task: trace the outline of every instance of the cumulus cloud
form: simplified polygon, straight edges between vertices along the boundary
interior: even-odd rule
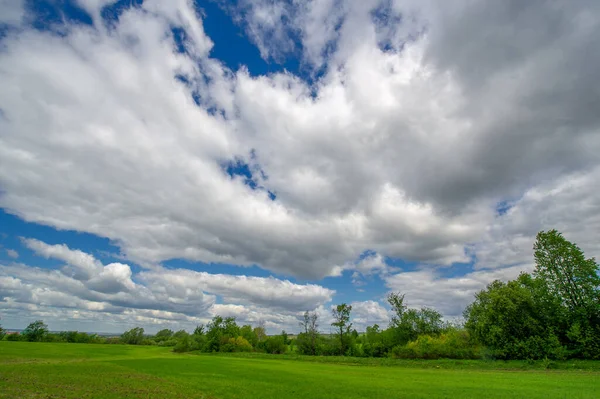
[[[126,259],[151,269],[137,276],[149,285],[137,284],[126,264],[102,265],[59,247],[25,241],[28,247],[66,262],[66,268],[48,278],[104,297],[112,307],[125,305],[127,292],[139,291],[146,304],[153,300],[152,286],[163,275],[208,309],[215,304],[187,285],[186,277],[228,299],[250,298],[251,307],[270,308],[269,293],[230,288],[263,284],[281,292],[289,288],[284,280],[267,281],[162,270],[160,263],[172,258],[260,267],[283,275],[314,279],[341,274],[348,269],[360,274],[380,274],[384,266],[359,261],[365,251],[427,265],[421,274],[396,274],[390,281],[411,276],[444,286],[435,269],[475,260],[474,279],[492,278],[494,273],[528,265],[533,237],[538,230],[559,227],[594,257],[600,250],[592,238],[598,235],[598,154],[600,150],[600,94],[595,80],[600,64],[600,6],[594,2],[514,2],[462,1],[447,3],[427,1],[329,0],[295,1],[288,4],[240,1],[230,9],[268,60],[297,56],[314,81],[288,71],[256,77],[244,68],[234,72],[211,56],[212,40],[204,32],[202,18],[191,2],[150,0],[124,11],[116,21],[102,21],[101,9],[111,1],[82,0],[78,3],[93,16],[93,26],[73,25],[61,35],[33,30],[25,25],[4,35],[0,55],[0,164],[0,207],[28,221],[96,234],[116,242]],[[262,172],[255,177],[257,185],[277,194],[274,202],[267,190],[250,188],[242,178],[228,176],[222,165],[237,159]],[[327,291],[308,286],[288,297],[285,307],[295,310],[309,303],[319,305],[332,296]],[[0,8],[20,9],[21,2],[2,2]],[[183,44],[173,35],[174,26],[185,32]],[[457,313],[459,307],[438,302],[449,312]],[[511,204],[507,212],[498,212],[498,203]],[[169,304],[154,311],[173,311]],[[453,286],[460,299],[465,291]]]
[[[103,264],[91,255],[62,245],[50,245],[38,240],[24,239],[24,243],[39,255],[63,261],[65,265],[55,269],[35,267],[23,264],[0,265],[0,297],[9,310],[28,309],[27,315],[33,316],[43,312],[49,312],[52,322],[53,312],[77,314],[78,319],[93,320],[92,313],[97,312],[99,318],[116,321],[131,316],[127,324],[137,322],[152,326],[157,324],[176,323],[189,327],[194,323],[205,322],[215,315],[238,317],[239,321],[255,323],[263,319],[270,328],[296,328],[298,317],[303,311],[316,309],[331,301],[335,291],[313,284],[303,285],[273,278],[239,276],[159,268],[134,274],[129,265],[118,263]],[[76,270],[84,270],[85,274],[72,273]]]
[[[399,291],[405,294],[406,305],[412,308],[427,307],[433,307],[447,317],[460,317],[465,307],[472,302],[476,293],[485,288],[487,284],[497,279],[504,281],[516,278],[522,272],[531,271],[532,265],[514,266],[506,268],[474,271],[461,276],[453,277],[442,277],[439,271],[429,269],[400,273],[388,276],[385,280],[387,287],[394,291]]]
[[[372,326],[373,324],[377,324],[381,327],[386,327],[390,319],[390,311],[384,307],[378,302],[371,300],[358,302],[351,302],[352,310],[352,316],[353,327],[359,331],[365,331],[367,326]]]

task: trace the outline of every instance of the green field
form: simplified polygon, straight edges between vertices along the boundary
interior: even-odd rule
[[[0,398],[263,398],[486,398],[597,398],[600,394],[600,374],[597,363],[581,363],[584,367],[597,370],[517,370],[525,367],[525,363],[432,361],[400,361],[369,359],[368,363],[360,360],[332,358],[300,359],[272,356],[240,356],[185,354],[174,354],[167,348],[112,345],[0,342]]]

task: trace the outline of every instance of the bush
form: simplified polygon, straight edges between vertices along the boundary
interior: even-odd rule
[[[265,340],[259,343],[259,346],[264,352],[272,354],[284,354],[287,350],[287,346],[284,341],[284,337],[280,336],[273,336],[269,337]]]
[[[177,342],[173,349],[173,352],[180,353],[186,352],[190,351],[190,340],[188,335],[183,335]]]
[[[17,333],[12,333],[14,334],[8,334],[5,336],[5,340],[8,341],[24,341],[25,339],[26,338]]]
[[[482,354],[480,347],[472,343],[467,332],[463,330],[451,330],[442,334],[438,337],[423,335],[403,346],[397,346],[392,349],[392,355],[394,358],[415,359],[437,359],[441,358],[458,359],[476,359],[481,358]]]
[[[238,336],[237,338],[228,338],[226,343],[222,344],[221,349],[222,352],[251,352],[253,349],[252,345],[242,336]]]

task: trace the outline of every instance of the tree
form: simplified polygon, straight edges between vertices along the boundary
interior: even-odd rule
[[[257,347],[256,346],[258,342],[258,338],[251,325],[243,325],[240,329],[240,336],[241,336],[247,340],[253,347]]]
[[[534,247],[534,254],[536,265],[533,276],[539,288],[539,296],[548,309],[552,309],[553,322],[557,331],[566,331],[566,337],[562,337],[568,346],[577,356],[587,358],[600,358],[600,282],[599,267],[594,258],[586,259],[582,250],[576,245],[568,241],[556,230],[538,233]]]
[[[404,302],[405,295],[398,292],[393,292],[387,295],[387,299],[394,313],[390,322],[390,327],[393,331],[394,339],[396,345],[403,345],[409,342],[417,339],[419,335],[430,335],[437,336],[442,332],[444,325],[442,315],[434,309],[423,307],[420,309],[408,309]]]
[[[392,292],[387,295],[387,300],[391,307],[394,314],[391,319],[390,324],[392,326],[398,326],[401,322],[403,315],[407,308],[404,302],[405,295],[398,292]]]
[[[170,339],[173,335],[173,331],[169,329],[165,329],[158,331],[154,337],[157,342],[161,341],[165,341]]]
[[[139,345],[142,343],[144,336],[144,329],[140,327],[136,327],[124,332],[121,336],[122,343],[134,345]]]
[[[199,326],[198,324],[194,330],[193,335],[200,335],[198,336],[204,335],[205,331],[204,332],[205,328],[203,324],[200,324]]]
[[[600,298],[600,279],[598,267],[594,258],[586,259],[582,250],[576,245],[568,241],[556,229],[538,233],[534,248],[534,254],[536,265],[533,276],[543,280],[549,293],[561,299],[570,310],[580,312],[597,311]]]
[[[46,324],[41,320],[37,320],[37,321],[30,323],[27,327],[22,334],[25,338],[25,340],[32,342],[40,342],[44,340],[48,333],[48,328]]]
[[[340,344],[340,354],[343,355],[345,354],[346,348],[345,336],[349,333],[352,323],[350,323],[350,314],[353,306],[344,303],[337,305],[332,311],[332,315],[335,321],[330,324],[337,328],[339,332]]]
[[[266,333],[265,323],[264,320],[260,320],[257,327],[255,327],[253,331],[257,338],[257,342],[261,342],[265,340],[267,336]]]
[[[1,325],[0,326],[0,340],[2,340],[6,334],[5,330],[3,329]]]
[[[537,359],[546,357],[553,358],[560,358],[563,354],[563,349],[551,325],[544,319],[544,310],[536,295],[535,286],[530,276],[523,273],[518,279],[505,283],[497,280],[489,284],[487,288],[478,293],[474,302],[467,307],[464,313],[466,321],[465,326],[473,338],[489,348],[495,357],[506,359],[522,359],[526,358]]]
[[[304,332],[299,334],[297,339],[298,343],[298,348],[300,353],[310,355],[317,355],[317,342],[319,337],[318,330],[318,316],[316,312],[312,312],[306,311],[304,314],[300,324],[304,330]]]

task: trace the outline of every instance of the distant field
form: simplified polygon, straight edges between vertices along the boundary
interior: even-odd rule
[[[0,342],[0,398],[145,398],[262,398],[474,398],[598,398],[600,390],[600,366],[593,362],[561,364],[563,368],[580,366],[589,370],[515,370],[527,367],[525,362],[506,363],[502,362],[408,361],[345,359],[335,358],[305,359],[271,356],[232,356],[222,355],[172,354],[168,348],[109,345]]]

